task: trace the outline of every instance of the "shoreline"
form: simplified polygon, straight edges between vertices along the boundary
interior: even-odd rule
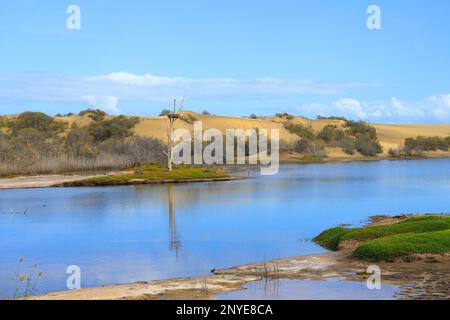
[[[352,258],[349,251],[341,251],[295,257],[276,259],[266,262],[255,263],[218,270],[213,274],[209,276],[160,280],[84,288],[72,291],[55,292],[22,298],[28,300],[158,300],[211,299],[218,294],[245,289],[244,286],[248,283],[266,279],[279,280],[284,279],[321,281],[335,279],[346,281],[352,281],[365,282],[371,274],[366,273],[369,263]],[[450,280],[450,254],[436,255],[418,255],[413,262],[380,262],[376,264],[382,269],[382,280],[384,284],[390,284],[399,286],[398,299],[450,299],[450,289],[447,284]]]
[[[396,285],[400,290],[396,295],[396,299],[450,299],[450,253],[436,254],[415,254],[391,261],[381,261],[373,263],[357,259],[353,256],[353,248],[350,244],[337,251],[331,251],[326,253],[276,259],[216,270],[209,276],[173,279],[85,288],[73,291],[54,292],[25,298],[32,300],[119,300],[129,299],[146,300],[210,299],[219,294],[239,290],[245,290],[244,286],[248,283],[265,279],[278,280],[284,279],[297,280],[321,281],[335,279],[350,281],[366,282],[372,274],[367,272],[369,266],[375,265],[380,268],[382,283]],[[390,225],[410,217],[415,217],[424,215],[402,215],[393,217],[385,216],[372,216],[370,226]]]
[[[110,172],[106,174],[88,174],[84,175],[81,173],[77,174],[73,173],[69,175],[63,173],[59,174],[20,175],[13,177],[0,177],[0,190],[26,189],[43,188],[85,187],[123,186],[130,185],[161,184],[188,183],[194,183],[220,181],[228,181],[243,180],[249,178],[244,176],[234,176],[210,178],[174,179],[137,179],[130,181],[123,181],[92,183],[82,181],[84,180],[109,176],[126,174],[129,172]],[[290,165],[295,164],[303,165],[310,164],[351,163],[356,162],[398,161],[402,161],[450,159],[450,156],[441,156],[414,157],[404,158],[379,157],[375,158],[366,157],[360,158],[345,158],[325,159],[314,161],[295,159],[284,159],[280,160],[280,164]],[[240,169],[234,169],[237,173]],[[248,165],[243,167],[247,169]]]

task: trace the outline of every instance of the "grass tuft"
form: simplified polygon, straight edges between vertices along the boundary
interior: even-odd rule
[[[176,166],[171,173],[163,165],[148,164],[150,165],[145,165],[140,168],[140,173],[136,173],[122,174],[98,177],[82,180],[81,183],[92,184],[113,183],[115,182],[120,183],[129,182],[133,180],[159,181],[160,180],[186,180],[186,181],[198,179],[206,179],[223,178],[228,177],[228,175],[219,171],[217,168],[191,167],[187,166]]]
[[[348,233],[351,232],[351,229],[339,227],[329,229],[323,232],[318,236],[314,238],[314,242],[327,249],[335,251],[337,250],[342,237]]]
[[[370,241],[359,246],[354,252],[354,256],[360,259],[371,261],[392,260],[396,258],[408,256],[412,254],[424,254],[422,253],[437,254],[450,252],[450,230],[443,231],[419,233],[413,233],[399,234]]]
[[[407,233],[419,233],[437,231],[450,229],[450,217],[442,216],[429,216],[425,217],[416,217],[395,223],[391,225],[372,226],[361,228],[349,229],[352,230],[341,237],[340,241],[349,240],[354,240],[362,242],[392,235]]]
[[[323,232],[313,240],[323,247],[334,251],[338,250],[341,243],[346,240],[353,240],[360,243],[354,253],[354,256],[361,259],[374,261],[385,260],[391,260],[397,258],[419,253],[441,253],[450,252],[450,216],[425,216],[410,218],[390,225],[372,226],[361,228],[345,228],[339,227],[330,229]]]

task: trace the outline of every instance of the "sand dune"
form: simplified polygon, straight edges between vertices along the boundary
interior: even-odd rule
[[[288,132],[283,125],[285,119],[277,117],[267,117],[255,119],[214,115],[207,115],[199,114],[189,111],[184,111],[181,115],[189,120],[187,121],[180,120],[175,123],[175,128],[183,128],[193,131],[193,126],[192,121],[198,120],[202,120],[204,130],[214,128],[221,130],[223,133],[227,129],[249,129],[253,128],[266,129],[279,129],[281,139],[287,142],[293,142],[297,140],[297,136]],[[380,157],[386,157],[389,148],[396,148],[404,143],[405,138],[415,138],[420,135],[427,136],[436,136],[443,137],[450,136],[450,125],[416,124],[412,125],[408,124],[395,125],[391,124],[371,124],[376,128],[381,145],[383,146],[384,152]],[[167,121],[165,117],[140,117],[141,121],[136,126],[134,130],[137,135],[154,137],[167,141]],[[295,117],[292,122],[311,126],[315,131],[319,131],[328,124],[339,126],[343,124],[343,120],[331,120],[327,119],[311,120],[301,117]],[[339,148],[326,148],[329,159],[338,159],[351,160],[361,158],[361,156],[350,156],[341,151]],[[71,124],[75,122],[81,125],[86,125],[91,121],[88,116],[72,116],[65,118],[59,118],[67,121]],[[433,152],[426,154],[430,156],[450,156],[450,152]]]
[[[376,128],[380,142],[384,149],[385,155],[390,148],[396,148],[404,143],[405,138],[415,138],[420,135],[427,136],[436,136],[443,137],[450,136],[450,125],[414,124],[415,125],[404,124],[400,125],[384,124],[371,124]],[[240,118],[220,116],[206,116],[195,114],[194,115],[198,120],[202,120],[205,129],[212,128],[216,128],[222,130],[239,128],[244,129],[256,128],[265,129],[280,129],[280,138],[287,141],[294,141],[298,138],[283,128],[283,119],[276,117],[272,117],[257,119]],[[135,129],[136,133],[140,135],[157,137],[162,139],[166,139],[166,128],[165,119],[158,117],[143,117],[141,123],[137,125]],[[293,121],[299,123],[310,125],[315,131],[319,131],[327,125],[342,125],[343,121],[339,120],[328,120],[324,119],[318,120],[310,120],[300,117],[296,117]],[[333,157],[354,158],[334,148],[329,148],[329,156]],[[192,130],[193,126],[183,121],[178,121],[175,127],[181,127]],[[442,152],[437,152],[433,154],[442,154]]]

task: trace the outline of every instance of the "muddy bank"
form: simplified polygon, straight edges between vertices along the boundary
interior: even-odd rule
[[[368,278],[367,269],[372,263],[356,260],[351,255],[352,251],[348,250],[323,254],[272,260],[270,262],[251,264],[224,270],[218,270],[216,274],[227,275],[251,275],[277,279],[315,280],[336,279],[365,282]],[[383,282],[399,286],[400,290],[396,296],[400,299],[450,299],[450,254],[441,255],[420,255],[412,256],[407,259],[393,262],[380,262],[374,263],[381,268],[381,278]]]
[[[88,181],[79,180],[75,181],[69,181],[53,185],[55,187],[87,187],[110,186],[136,185],[155,184],[164,184],[187,183],[196,183],[218,181],[228,181],[241,180],[245,178],[241,177],[235,177],[229,176],[231,177],[205,178],[181,179],[142,179],[122,180]]]
[[[198,277],[179,279],[164,280],[121,285],[117,285],[87,288],[78,290],[55,293],[50,293],[43,295],[27,298],[30,300],[122,300],[127,299],[140,300],[144,299],[148,300],[157,299],[163,300],[178,299],[211,299],[215,294],[242,289],[244,284],[253,281],[261,280],[260,276],[240,275],[231,275],[212,275],[208,277]]]
[[[349,250],[330,253],[280,259],[262,263],[256,263],[220,270],[216,270],[213,276],[163,280],[120,285],[86,288],[79,290],[45,294],[28,298],[34,300],[84,300],[161,299],[209,299],[218,294],[242,289],[245,284],[265,278],[274,279],[315,280],[335,279],[366,282],[370,274],[366,273],[369,263],[353,259]],[[376,263],[381,269],[381,283],[397,285],[400,289],[396,298],[401,299],[450,299],[450,254],[443,255],[423,255],[412,257],[408,261],[384,262]]]
[[[112,172],[114,173],[87,175],[52,175],[30,176],[23,176],[11,178],[4,178],[0,179],[0,189],[20,189],[39,188],[62,187],[84,187],[107,186],[133,185],[154,184],[183,183],[195,183],[215,181],[230,181],[244,179],[244,177],[233,177],[235,176],[216,178],[188,179],[163,179],[159,180],[143,179],[138,179],[126,181],[97,181],[95,182],[83,181],[89,179],[124,174],[128,174],[128,172]]]

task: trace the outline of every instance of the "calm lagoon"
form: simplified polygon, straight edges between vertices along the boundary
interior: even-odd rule
[[[79,265],[82,273],[82,286],[93,286],[189,276],[208,275],[213,268],[221,268],[284,257],[326,252],[308,240],[327,228],[341,224],[358,225],[366,222],[369,216],[379,214],[434,213],[448,212],[450,203],[450,159],[435,160],[335,163],[281,166],[279,174],[274,176],[260,176],[256,169],[252,174],[252,179],[237,181],[174,185],[158,185],[96,188],[56,188],[0,191],[0,297],[11,296],[16,286],[14,278],[20,257],[24,257],[23,270],[30,273],[35,265],[44,274],[36,283],[36,293],[66,290],[66,268],[70,265]]]

